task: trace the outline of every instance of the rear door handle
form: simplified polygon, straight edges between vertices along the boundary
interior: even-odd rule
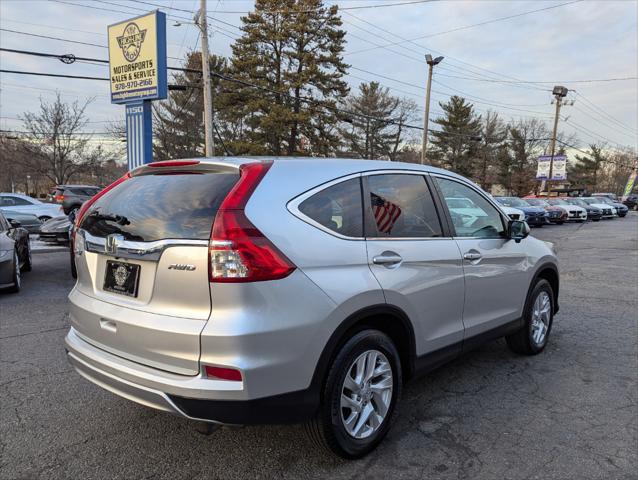
[[[391,252],[384,252],[380,255],[374,256],[372,260],[374,264],[379,265],[394,265],[399,263],[403,260],[401,256],[395,253]]]
[[[474,252],[468,252],[463,255],[463,258],[467,260],[473,261],[478,260],[482,258],[482,256],[480,253]]]

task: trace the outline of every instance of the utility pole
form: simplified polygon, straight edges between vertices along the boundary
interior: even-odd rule
[[[424,122],[422,141],[421,164],[425,164],[428,135],[429,113],[430,101],[431,85],[433,73],[433,67],[442,61],[444,57],[440,56],[434,59],[430,54],[426,54],[425,56],[428,67],[428,77],[426,95],[425,103]]]
[[[567,96],[568,90],[565,86],[555,86],[552,92],[556,100],[556,106],[554,123],[550,149],[550,163],[549,174],[546,183],[548,197],[550,195],[551,187],[551,180],[553,176],[553,164],[554,160],[556,143],[558,122],[560,117],[560,111],[563,99]]]
[[[203,77],[204,109],[205,145],[205,155],[209,157],[214,155],[213,118],[213,110],[212,103],[213,99],[209,60],[208,32],[207,23],[207,9],[206,0],[200,0],[200,9],[195,18],[195,23],[199,28],[201,32],[202,67]]]

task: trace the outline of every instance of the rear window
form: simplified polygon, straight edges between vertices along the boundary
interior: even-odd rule
[[[123,235],[126,240],[137,241],[153,241],[163,239],[209,239],[214,218],[222,202],[239,177],[239,173],[231,173],[171,174],[161,174],[138,176],[125,181],[96,201],[91,207],[84,218],[81,227],[91,235],[102,237],[115,233]]]
[[[90,196],[94,196],[96,194],[101,190],[97,188],[83,187],[79,188],[75,187],[77,188],[73,188],[69,189],[70,192],[76,195]]]

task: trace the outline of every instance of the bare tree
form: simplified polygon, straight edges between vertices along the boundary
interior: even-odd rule
[[[25,167],[45,177],[50,181],[59,184],[67,183],[73,176],[96,167],[112,156],[99,146],[95,149],[88,146],[92,136],[84,134],[83,130],[88,121],[85,115],[86,109],[94,99],[87,99],[83,104],[76,101],[72,103],[63,102],[58,91],[54,101],[50,103],[40,99],[40,110],[36,113],[27,112],[22,117],[26,133],[23,146],[30,154]]]

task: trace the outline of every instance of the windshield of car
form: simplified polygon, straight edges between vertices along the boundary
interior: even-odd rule
[[[516,197],[497,197],[496,200],[502,205],[510,207],[528,207],[531,205],[530,204],[523,200]]]
[[[547,202],[551,205],[568,205],[568,204],[565,200],[561,199],[548,199]]]
[[[571,198],[569,199],[565,199],[564,201],[569,204],[584,207],[588,206],[588,204],[584,201],[580,199],[575,198]]]
[[[614,202],[607,197],[602,197],[592,197],[600,203],[611,205],[613,205]]]
[[[525,199],[526,202],[533,206],[545,207],[549,205],[548,202],[542,199]]]

